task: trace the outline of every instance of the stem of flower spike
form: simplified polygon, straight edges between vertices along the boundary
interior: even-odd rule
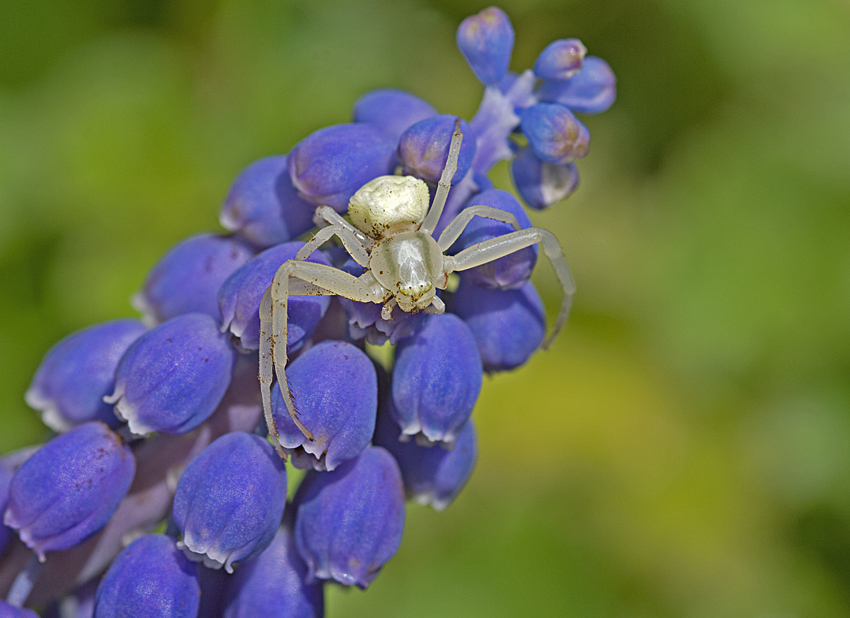
[[[11,605],[18,607],[22,607],[29,595],[34,585],[36,579],[39,573],[44,566],[44,562],[40,561],[37,555],[33,554],[32,557],[26,566],[16,577],[7,596],[6,601]]]

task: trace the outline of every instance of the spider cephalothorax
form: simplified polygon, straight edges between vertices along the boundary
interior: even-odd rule
[[[419,311],[443,313],[446,307],[435,292],[446,287],[449,274],[482,265],[539,242],[552,264],[563,290],[561,309],[553,330],[542,346],[547,348],[567,319],[575,287],[569,268],[556,238],[548,231],[538,228],[522,229],[513,214],[489,206],[477,205],[466,208],[451,221],[437,239],[432,236],[443,210],[456,166],[462,138],[459,119],[455,125],[447,160],[430,209],[428,187],[422,180],[409,176],[381,176],[367,183],[352,196],[348,210],[351,224],[327,205],[316,209],[316,222],[325,225],[299,251],[295,259],[284,262],[264,296],[260,309],[260,381],[266,421],[279,454],[284,458],[271,408],[271,386],[274,366],[283,399],[293,421],[309,439],[315,438],[299,419],[285,378],[288,298],[293,295],[338,295],[354,301],[382,303],[382,319],[390,320],[395,306],[407,313]],[[516,231],[469,246],[453,256],[444,255],[475,215],[511,224]],[[348,253],[366,272],[358,278],[331,266],[305,261],[318,247],[335,236],[340,240]]]

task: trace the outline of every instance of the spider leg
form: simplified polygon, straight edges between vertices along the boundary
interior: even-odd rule
[[[448,224],[439,237],[438,242],[440,249],[444,252],[450,248],[458,238],[474,216],[479,216],[507,223],[513,226],[515,231],[522,229],[515,216],[511,213],[491,207],[483,205],[475,205],[466,208],[462,211]]]
[[[270,288],[265,291],[261,301],[259,313],[260,317],[259,358],[259,376],[261,394],[266,424],[272,438],[272,443],[281,459],[286,461],[287,457],[279,441],[279,432],[272,413],[271,400],[271,386],[273,378],[273,360],[271,330],[271,298]]]
[[[271,393],[272,363],[288,414],[308,439],[314,440],[314,436],[301,422],[292,398],[285,372],[288,357],[286,346],[288,331],[288,301],[290,295],[338,295],[355,301],[383,303],[391,293],[378,283],[369,271],[359,278],[327,265],[290,259],[279,268],[271,285],[264,295],[260,310],[260,381],[265,416],[269,431],[273,435],[278,453],[282,453],[279,443],[279,434],[271,412]]]
[[[323,227],[323,224],[336,225],[341,225],[353,233],[363,244],[368,246],[371,241],[365,234],[350,223],[332,208],[328,206],[319,206],[314,213],[313,221],[319,227]]]
[[[392,318],[392,312],[393,308],[397,305],[397,301],[394,296],[389,298],[382,308],[381,313],[381,318],[386,321],[390,321]]]
[[[567,320],[575,291],[575,283],[557,238],[549,231],[539,228],[528,228],[484,241],[467,248],[454,256],[445,256],[444,265],[446,273],[466,270],[492,261],[537,243],[541,244],[544,252],[550,261],[561,285],[563,296],[558,317],[551,333],[541,345],[545,350],[549,347]]]
[[[460,129],[460,118],[456,118],[455,124],[445,168],[443,169],[433,203],[418,231],[431,235],[436,227],[442,213],[448,194],[451,185],[451,181],[457,168],[457,163],[463,135]]]
[[[434,314],[443,314],[445,311],[445,305],[439,297],[435,295],[432,300],[432,303],[425,309],[425,313]]]
[[[365,268],[368,268],[369,260],[369,253],[367,249],[357,236],[350,231],[346,226],[339,224],[333,224],[329,226],[321,229],[297,252],[295,259],[301,261],[305,260],[323,244],[335,236],[339,238],[346,250],[354,259],[357,263]]]

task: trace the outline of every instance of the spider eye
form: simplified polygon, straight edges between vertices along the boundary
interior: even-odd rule
[[[433,285],[429,282],[422,282],[424,283],[413,284],[409,283],[400,287],[399,292],[410,297],[415,301],[416,301],[423,297],[426,293],[432,289]]]

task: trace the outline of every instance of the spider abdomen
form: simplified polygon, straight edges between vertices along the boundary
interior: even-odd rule
[[[389,231],[405,229],[415,229],[423,220],[428,210],[430,198],[429,190],[424,181],[410,176],[381,176],[369,182],[358,190],[350,199],[348,211],[352,224],[360,230],[373,238],[381,238]]]

